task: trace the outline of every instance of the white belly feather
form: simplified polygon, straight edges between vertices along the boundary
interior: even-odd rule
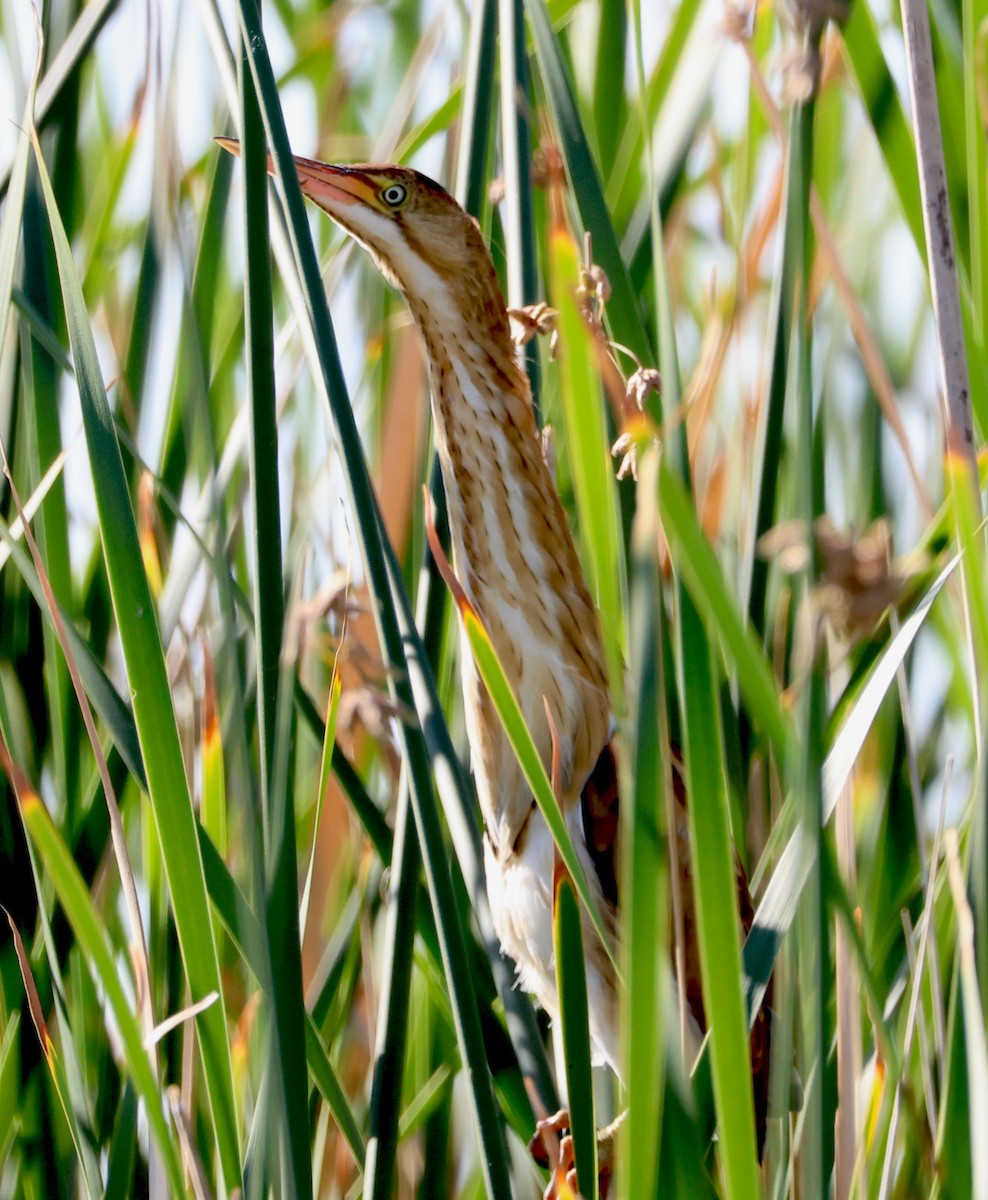
[[[539,809],[532,812],[521,850],[502,861],[493,852],[488,838],[484,838],[487,887],[493,919],[503,950],[516,961],[520,986],[534,995],[554,1020],[559,1016],[552,932],[552,888],[554,856],[553,839]],[[583,913],[583,937],[587,968],[588,1003],[594,1066],[607,1064],[619,1075],[615,987],[609,972],[601,971],[599,937]],[[593,865],[586,851],[579,808],[570,812],[566,823],[592,889],[597,890]],[[602,906],[602,897],[597,893],[598,904]]]

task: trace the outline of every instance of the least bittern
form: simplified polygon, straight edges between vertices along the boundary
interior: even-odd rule
[[[336,166],[298,157],[295,162],[302,191],[370,252],[384,276],[403,293],[422,335],[429,360],[436,438],[446,495],[455,570],[460,583],[486,627],[548,770],[556,737],[560,801],[571,837],[614,937],[617,933],[616,842],[617,791],[604,648],[599,620],[538,435],[527,376],[518,364],[496,270],[477,224],[441,186],[416,171],[395,165]],[[491,909],[502,948],[516,962],[520,982],[554,1018],[558,1010],[552,934],[553,842],[464,639],[461,663],[466,728],[485,829],[485,862]],[[606,954],[587,920],[585,930],[590,1030],[595,1059],[620,1074],[616,982]],[[685,993],[696,1024],[704,1028],[691,902],[686,910]],[[767,1073],[765,1022],[755,1071]],[[742,912],[750,924],[750,899],[739,867]],[[689,894],[689,846],[679,852]],[[237,143],[219,139],[227,149],[238,151]]]

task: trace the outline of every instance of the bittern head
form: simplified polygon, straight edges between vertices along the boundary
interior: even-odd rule
[[[331,165],[297,156],[294,160],[302,192],[369,251],[384,276],[404,293],[418,316],[423,309],[440,322],[466,316],[490,325],[493,310],[504,310],[492,261],[477,224],[440,185],[415,170],[401,166],[365,164],[351,166]],[[232,153],[239,154],[239,143],[226,137],[215,140]],[[274,172],[269,158],[268,172]]]

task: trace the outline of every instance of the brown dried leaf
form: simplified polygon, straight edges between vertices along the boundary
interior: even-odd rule
[[[812,550],[816,557],[818,574],[813,597],[817,611],[827,618],[837,633],[853,641],[867,634],[888,608],[897,604],[907,588],[909,572],[903,564],[896,565],[893,560],[890,528],[884,520],[876,522],[862,535],[837,530],[830,516],[824,514],[814,523]],[[768,532],[759,542],[758,550],[763,557],[776,559],[781,570],[789,574],[805,569],[811,550],[804,535],[804,525],[798,520],[785,523]]]

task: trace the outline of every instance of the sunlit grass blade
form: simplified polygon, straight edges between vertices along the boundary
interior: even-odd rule
[[[589,146],[579,113],[569,72],[556,34],[553,29],[543,0],[526,0],[525,6],[550,109],[559,133],[560,143],[582,222],[592,238],[594,261],[606,272],[612,291],[607,311],[608,321],[616,340],[631,349],[643,364],[653,363],[656,355],[642,321],[638,299],[622,256],[605,200],[599,173]]]
[[[849,778],[882,703],[895,681],[896,673],[904,661],[943,587],[962,559],[957,554],[949,561],[891,640],[861,685],[853,702],[845,711],[838,730],[835,734],[823,766],[824,818],[829,819],[841,790]]]
[[[461,620],[480,675],[497,711],[509,740],[576,890],[616,971],[619,969],[599,909],[573,845],[572,839],[556,799],[546,770],[491,640],[478,615],[455,578],[432,530],[429,542],[459,607]]]
[[[145,1048],[131,998],[127,995],[118,973],[118,965],[106,931],[69,851],[38,795],[22,790],[19,799],[22,819],[49,877],[52,881],[75,934],[85,952],[95,976],[105,993],[127,1055],[127,1068],[144,1103],[147,1120],[158,1147],[170,1185],[176,1195],[184,1193],[183,1175],[178,1151],[167,1122],[161,1094],[149,1054]]]
[[[79,12],[74,25],[54,56],[37,88],[37,101],[32,109],[39,128],[44,128],[64,88],[80,69],[101,29],[117,7],[119,0],[96,0],[84,6]],[[0,173],[0,197],[4,196],[10,181],[10,174],[8,170]]]
[[[304,934],[307,922],[316,850],[316,834],[319,830],[324,801],[329,784],[335,746],[336,726],[342,689],[342,683],[339,671],[339,648],[334,660],[329,691],[329,697],[317,788],[315,810],[313,822],[313,843],[305,878],[300,905],[299,925]]]
[[[956,830],[946,832],[946,847],[950,885],[958,920],[958,944],[960,981],[967,1060],[967,1077],[971,1148],[972,1200],[988,1200],[988,1146],[983,1131],[988,1125],[988,1055],[980,990],[975,959],[975,940],[974,917],[968,904],[959,858]]]
[[[664,1027],[665,977],[669,977],[668,938],[668,868],[662,839],[664,781],[661,756],[664,692],[661,595],[657,549],[657,512],[648,502],[656,461],[654,454],[640,464],[639,505],[632,537],[631,644],[634,648],[629,689],[629,707],[635,714],[633,757],[629,770],[622,773],[621,837],[622,963],[627,986],[622,996],[622,1053],[628,1097],[628,1114],[620,1134],[618,1166],[619,1196],[656,1196],[661,1141],[654,1134],[662,1125],[665,1090]]]
[[[48,1029],[28,955],[19,930],[10,913],[3,909],[13,937],[16,955],[34,1024],[51,1077],[53,1086],[80,1165],[82,1179],[89,1197],[95,1200],[102,1194],[102,1182],[89,1140],[89,1133],[80,1129],[71,1089],[60,1053]],[[60,1021],[60,1033],[63,1039],[73,1037],[72,1031]]]
[[[727,590],[722,571],[697,519],[682,481],[664,462],[660,469],[658,483],[659,505],[676,564],[698,609],[717,633],[738,673],[739,686],[753,721],[771,741],[777,754],[784,760],[789,752],[792,735],[791,720],[782,707],[769,664],[752,630],[745,625],[736,601]]]
[[[614,469],[607,434],[605,405],[596,357],[594,339],[575,297],[580,275],[580,260],[575,243],[565,226],[554,221],[549,238],[551,300],[558,313],[560,391],[562,396],[569,464],[575,484],[577,505],[591,591],[600,611],[609,671],[612,708],[622,713],[623,671],[627,652],[625,568]]]
[[[178,935],[193,1000],[222,990],[188,786],[154,609],[143,566],[133,510],[88,317],[72,255],[59,215],[39,143],[35,142],[35,154],[51,226],[79,388],[108,578],[133,698],[134,715],[147,776],[149,795],[163,854]],[[214,1005],[196,1018],[206,1086],[223,1173],[231,1187],[241,1181],[239,1138],[233,1096],[232,1068],[222,1006]]]
[[[237,947],[252,975],[263,987],[267,974],[265,963],[265,936],[259,920],[206,833],[200,830],[200,845],[211,901],[220,920]],[[318,1029],[311,1016],[307,1014],[305,1032],[306,1061],[313,1080],[329,1106],[333,1117],[354,1153],[355,1161],[362,1166],[365,1156],[365,1147],[360,1128],[345,1092],[332,1066]]]
[[[719,1157],[729,1198],[758,1196],[755,1125],[741,966],[740,923],[718,694],[710,651],[697,611],[687,601],[681,614],[683,662],[679,664],[693,868],[693,881],[705,1011],[711,1040],[713,1084],[719,1131]]]
[[[597,1158],[596,1126],[594,1112],[586,970],[579,904],[571,881],[565,871],[557,869],[554,885],[553,920],[553,938],[565,1067],[569,1120],[574,1146],[574,1159],[580,1193],[587,1200],[596,1200],[599,1192]]]

